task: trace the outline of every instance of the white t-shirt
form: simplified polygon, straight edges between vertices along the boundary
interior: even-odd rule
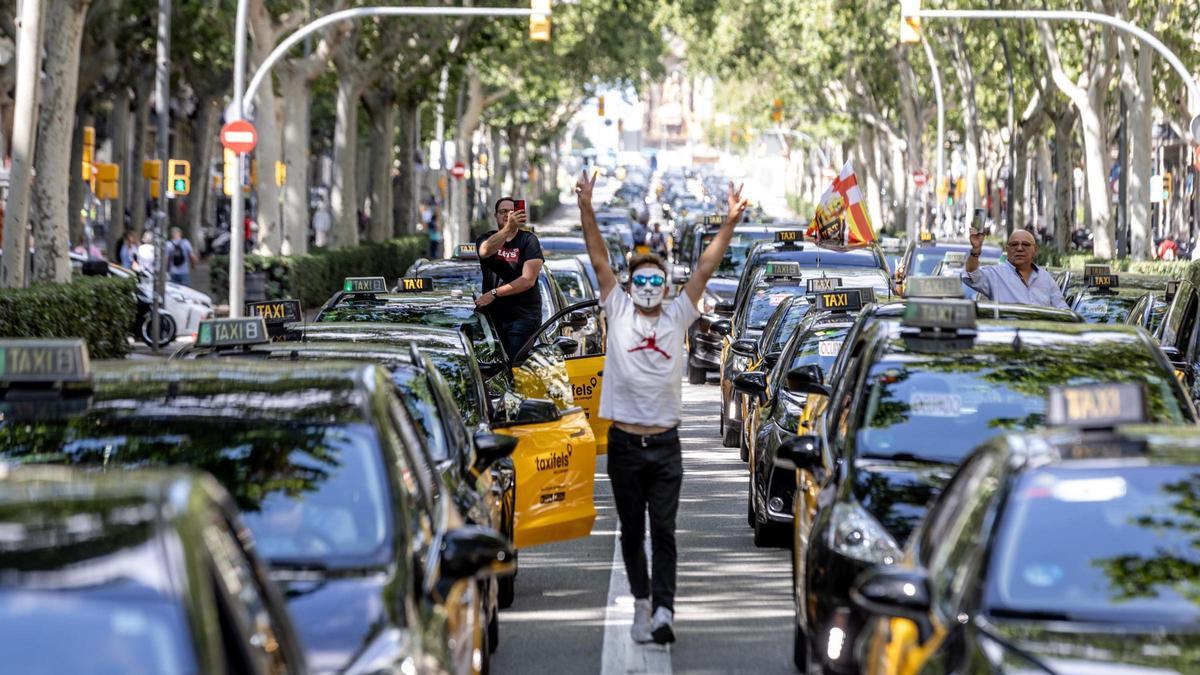
[[[607,344],[599,413],[600,417],[619,422],[648,426],[673,427],[679,424],[681,416],[682,379],[687,358],[684,343],[688,327],[700,316],[697,309],[684,292],[664,306],[659,317],[647,317],[638,312],[630,296],[623,288],[613,288],[602,304],[607,316]]]

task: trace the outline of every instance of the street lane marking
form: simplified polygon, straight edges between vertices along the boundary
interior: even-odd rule
[[[672,674],[670,647],[653,644],[640,645],[634,642],[630,635],[634,602],[625,572],[618,533],[614,538],[614,551],[605,616],[601,671],[601,675],[647,674]],[[647,532],[646,543],[646,560],[651,561],[650,539]]]

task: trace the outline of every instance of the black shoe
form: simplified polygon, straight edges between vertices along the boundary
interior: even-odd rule
[[[669,644],[675,642],[675,636],[673,630],[673,612],[664,607],[660,607],[655,610],[651,623],[651,636],[656,644]]]

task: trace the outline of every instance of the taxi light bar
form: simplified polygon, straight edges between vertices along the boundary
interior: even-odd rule
[[[284,300],[252,302],[246,302],[245,307],[245,314],[249,317],[261,317],[268,327],[303,321],[303,315],[300,300],[286,299]]]
[[[839,277],[821,277],[819,278],[812,278],[807,280],[807,294],[813,294],[824,291],[829,291],[842,287],[842,279]]]
[[[764,276],[769,277],[796,277],[800,276],[802,272],[799,263],[789,262],[770,262],[765,264],[764,269]]]
[[[1086,278],[1096,276],[1107,275],[1111,274],[1111,267],[1107,264],[1088,264],[1084,266],[1084,277]]]
[[[943,258],[943,265],[950,263],[965,263],[967,256],[966,252],[960,251],[948,251]]]
[[[432,280],[428,278],[402,277],[399,281],[395,289],[396,292],[420,292],[432,290],[433,287]]]
[[[1144,388],[1139,383],[1103,383],[1066,387],[1051,387],[1048,392],[1047,425],[1086,429],[1107,429],[1122,424],[1142,423],[1148,420]]]
[[[902,327],[923,330],[934,330],[954,332],[959,331],[973,331],[976,326],[976,307],[974,301],[955,299],[917,299],[908,301],[901,323]]]
[[[803,241],[804,231],[802,230],[780,230],[775,232],[775,242],[793,243]]]
[[[853,290],[857,290],[861,298],[863,304],[874,303],[876,302],[875,289],[867,287],[863,288],[851,289]]]
[[[375,294],[388,292],[386,281],[383,277],[351,277],[344,279],[343,292],[347,294]]]
[[[906,297],[911,298],[964,298],[965,296],[962,283],[959,278],[951,276],[913,276],[907,280],[905,290]]]
[[[195,343],[196,347],[205,347],[214,348],[244,346],[268,343],[270,339],[265,321],[261,316],[250,318],[232,318],[201,321]]]
[[[820,292],[816,294],[814,306],[817,311],[849,312],[861,310],[863,303],[863,299],[859,289],[843,289],[841,290]]]
[[[473,243],[462,243],[464,244],[459,244],[454,253],[454,258],[463,259],[477,258],[478,256],[477,246]]]
[[[81,339],[50,340],[44,339],[24,340],[20,339],[0,340],[0,384],[85,382],[90,380],[90,359],[85,341]]]
[[[707,227],[718,227],[724,224],[725,220],[725,217],[719,214],[704,215],[703,224]]]
[[[926,230],[922,230],[919,234],[918,240],[923,243],[930,243],[936,240],[932,232]]]
[[[1085,276],[1085,285],[1090,288],[1102,289],[1119,288],[1119,275],[1109,274]]]

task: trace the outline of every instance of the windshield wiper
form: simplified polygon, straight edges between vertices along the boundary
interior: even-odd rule
[[[1012,619],[1024,619],[1046,621],[1070,621],[1074,620],[1072,616],[1065,612],[1053,610],[1021,609],[1001,607],[992,607],[987,609],[986,614],[993,617]]]
[[[1054,675],[1055,671],[1047,664],[1030,652],[1018,646],[1000,635],[989,626],[977,615],[972,623],[977,630],[1001,647],[1046,673]]]
[[[855,453],[858,459],[871,459],[895,461],[903,461],[929,465],[935,465],[944,466],[953,465],[955,462],[945,459],[935,458],[918,455],[910,452],[884,453],[874,452]]]

